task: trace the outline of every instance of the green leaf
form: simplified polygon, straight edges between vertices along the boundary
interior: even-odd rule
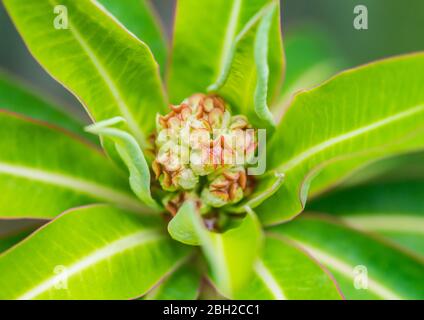
[[[253,193],[240,202],[240,203],[225,209],[230,212],[239,213],[246,212],[246,207],[255,208],[265,201],[275,193],[280,187],[284,182],[284,175],[277,172],[270,172],[265,175],[258,178],[255,182],[255,187]]]
[[[412,147],[410,151],[414,154],[409,153],[396,156],[390,156],[384,159],[378,158],[380,150],[350,159],[350,158],[331,163],[318,173],[311,183],[309,195],[312,198],[316,197],[332,188],[336,186],[342,187],[352,185],[365,183],[366,181],[373,180],[383,181],[392,180],[404,180],[407,178],[416,178],[420,177],[424,178],[423,155],[419,152],[422,148],[418,142],[416,151]],[[419,135],[417,139],[422,139]]]
[[[354,175],[350,176],[343,182],[342,186],[351,186],[373,182],[389,182],[396,181],[398,182],[410,180],[424,180],[424,153],[422,151],[405,154],[399,156],[391,157],[378,161],[374,162],[367,166],[357,171]]]
[[[314,214],[303,216],[291,222],[274,227],[268,230],[289,238],[323,264],[332,272],[339,284],[344,295],[348,299],[424,299],[424,286],[422,281],[424,266],[423,262],[406,253],[375,237],[350,228],[330,216],[322,216]],[[365,284],[368,289],[363,289]]]
[[[15,115],[0,111],[0,189],[2,193],[0,200],[0,217],[18,217],[51,218],[68,209],[77,206],[101,202],[113,203],[137,211],[151,211],[140,203],[131,192],[125,177],[111,163],[100,150],[64,132]]]
[[[8,252],[0,256],[0,299],[125,299],[134,298],[142,295],[187,258],[188,250],[169,239],[163,229],[161,217],[137,215],[104,205],[99,205],[71,210],[51,222]]]
[[[269,235],[266,240],[264,249],[261,257],[255,264],[254,274],[251,278],[247,286],[236,293],[236,299],[264,299],[271,300],[300,299],[304,300],[338,299],[342,298],[336,283],[329,273],[303,250],[282,236]]]
[[[241,0],[205,0],[201,1],[193,0],[180,0],[177,5],[172,61],[168,85],[171,101],[177,103],[196,92],[206,92],[208,87],[219,79],[226,66],[230,64],[234,49],[233,45],[238,36],[248,25],[259,11],[275,0],[251,0],[247,1]],[[267,98],[271,99],[273,94],[279,87],[282,73],[282,53],[281,36],[278,15],[276,14],[272,24],[269,39],[263,38],[257,41],[268,45],[257,55],[264,56],[268,48],[269,76],[269,94]],[[263,97],[263,92],[258,92],[258,96]],[[265,74],[265,70],[263,66],[261,76]],[[261,61],[261,65],[264,66],[265,61]]]
[[[149,46],[161,68],[161,72],[164,73],[167,61],[167,44],[163,28],[156,13],[148,0],[96,0],[101,4],[123,24],[126,28]]]
[[[183,221],[187,224],[185,226],[180,223],[171,225],[172,236],[178,238],[178,242],[184,240],[190,244],[200,244],[211,269],[212,275],[212,279],[218,290],[225,296],[231,298],[248,280],[253,271],[253,263],[255,260],[262,242],[262,232],[258,221],[253,211],[249,210],[246,216],[241,219],[234,219],[228,229],[222,233],[213,232],[208,230],[205,226],[200,215],[197,211],[193,201],[187,201],[176,215],[176,217],[181,214],[184,218],[178,218],[179,222]]]
[[[413,151],[424,147],[424,92],[421,88],[424,81],[424,54],[420,53],[385,60],[345,72],[335,77],[321,86],[297,95],[271,140],[268,147],[267,159],[268,169],[275,169],[285,174],[285,182],[279,190],[259,208],[260,217],[265,224],[273,224],[291,219],[302,211],[306,201],[311,180],[324,168],[329,164],[348,159],[356,160],[362,158],[367,164],[370,160]],[[340,174],[340,179],[346,176],[346,168]]]
[[[184,264],[167,278],[158,286],[146,295],[145,300],[194,300],[198,297],[199,293],[200,283],[201,278],[199,273],[197,269],[192,266],[188,264]]]
[[[199,227],[192,221],[194,220],[193,216],[197,215],[194,205],[191,201],[186,201],[181,207],[176,214],[168,224],[168,231],[172,238],[182,243],[189,245],[197,246],[201,244],[196,228]]]
[[[412,180],[401,182],[382,182],[348,188],[332,193],[314,201],[308,206],[308,210],[333,214],[340,218],[346,223],[358,229],[378,234],[404,248],[410,250],[421,257],[424,262],[424,181]]]
[[[5,109],[15,113],[19,113],[32,118],[50,123],[69,130],[77,134],[88,138],[92,138],[83,131],[83,124],[69,115],[61,111],[59,107],[45,100],[21,85],[2,72],[0,72],[0,109]]]
[[[217,81],[212,85],[208,89],[217,93],[229,102],[236,112],[248,115],[251,122],[257,127],[265,126],[270,127],[274,126],[273,116],[268,108],[268,102],[271,101],[277,85],[281,85],[281,73],[283,62],[283,54],[279,50],[281,47],[281,41],[274,42],[272,36],[280,37],[280,32],[275,33],[275,26],[279,26],[279,2],[272,1],[258,12],[246,25],[236,37]]]
[[[381,149],[374,152],[370,152],[363,155],[358,155],[352,158],[350,157],[332,162],[328,163],[323,169],[319,171],[310,183],[309,196],[312,199],[318,197],[322,194],[330,191],[336,187],[341,187],[352,177],[358,177],[360,180],[359,172],[368,168],[372,171],[374,161],[385,161],[378,157],[381,153]],[[373,175],[380,173],[376,171],[371,174]]]
[[[316,25],[308,25],[306,26],[297,26],[295,30],[285,34],[284,41],[284,48],[286,60],[286,69],[283,88],[277,101],[272,110],[278,122],[280,121],[288,106],[292,95],[301,90],[309,89],[319,84],[340,70],[344,62],[340,54],[334,44],[334,40],[327,33],[322,30],[318,30]]]
[[[128,180],[133,191],[143,203],[152,208],[156,209],[160,209],[160,207],[152,197],[150,187],[151,179],[149,167],[143,153],[134,137],[130,134],[122,130],[111,127],[119,123],[125,123],[125,118],[118,117],[107,120],[91,125],[86,128],[86,131],[111,139],[115,144],[116,150],[128,168],[130,175]]]
[[[97,122],[118,116],[125,118],[129,129],[143,147],[147,145],[147,136],[154,130],[156,113],[165,111],[166,104],[157,65],[149,48],[126,30],[106,11],[94,1],[84,0],[77,1],[69,0],[42,0],[29,2],[18,0],[5,0],[4,5],[32,54],[49,73],[77,96]],[[54,23],[62,25],[64,13],[67,13],[67,29],[56,29]],[[59,8],[59,13],[54,13],[55,8]]]
[[[197,224],[197,229],[203,251],[209,263],[212,273],[212,280],[220,292],[225,296],[230,298],[234,298],[236,294],[242,287],[249,280],[253,270],[253,264],[257,257],[262,241],[262,234],[258,220],[251,210],[239,225],[222,233],[216,233],[207,231],[203,225]]]

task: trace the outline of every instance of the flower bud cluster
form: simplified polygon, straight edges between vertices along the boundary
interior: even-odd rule
[[[243,197],[246,186],[246,165],[254,155],[257,144],[255,140],[255,130],[251,128],[246,117],[240,115],[232,116],[228,107],[222,99],[216,96],[197,94],[185,100],[178,106],[170,105],[171,111],[165,116],[157,115],[157,131],[155,139],[155,149],[156,157],[152,164],[152,168],[158,181],[164,190],[172,192],[197,192],[205,203],[212,207],[219,207],[240,201]]]

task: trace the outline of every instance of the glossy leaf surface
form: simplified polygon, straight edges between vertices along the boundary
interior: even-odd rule
[[[128,299],[143,295],[147,291],[163,277],[177,267],[187,258],[188,250],[172,240],[167,236],[160,217],[142,216],[101,205],[72,210],[62,215],[13,248],[0,256],[0,284],[2,289],[0,295],[1,299]]]
[[[51,218],[72,207],[101,202],[112,203],[138,211],[146,209],[131,192],[126,178],[104,155],[100,150],[56,128],[48,126],[4,112],[0,112],[0,150],[0,188],[2,192],[0,199],[0,216],[9,218],[16,217]]]
[[[33,55],[48,72],[77,96],[95,120],[99,121],[118,116],[124,117],[128,123],[128,128],[142,146],[147,145],[147,136],[154,127],[156,113],[165,110],[166,103],[159,74],[159,69],[149,48],[126,30],[104,9],[94,1],[84,0],[77,1],[69,0],[60,1],[52,0],[27,1],[17,0],[5,0],[4,5]],[[45,43],[50,44],[46,48]]]
[[[281,84],[281,72],[283,64],[283,55],[279,38],[279,2],[271,1],[254,15],[236,37],[216,82],[207,89],[217,93],[230,103],[236,113],[246,114],[254,125],[258,128],[272,128],[275,124],[268,106]]]
[[[295,221],[271,228],[269,231],[288,237],[328,268],[333,274],[341,287],[341,290],[347,299],[424,299],[424,287],[421,280],[424,273],[424,266],[423,262],[398,248],[373,236],[348,227],[336,219],[328,216],[320,216],[316,213],[296,219]]]
[[[159,64],[162,74],[165,70],[168,50],[167,43],[163,28],[156,13],[149,0],[95,0],[100,3],[114,16],[131,32],[138,37],[141,41],[145,42],[152,51],[155,57],[155,59]]]
[[[232,60],[235,41],[237,37],[260,10],[269,4],[273,0],[206,0],[202,1],[192,0],[183,0],[177,2],[176,17],[172,56],[172,62],[168,84],[172,103],[178,103],[183,99],[197,92],[206,92],[208,87],[217,81]],[[271,30],[268,57],[271,62],[276,62],[276,65],[270,63],[270,81],[273,85],[268,97],[273,97],[271,92],[277,87],[282,73],[281,63],[282,59],[281,38],[279,20],[275,17]],[[250,64],[245,66],[251,68]]]
[[[237,292],[236,297],[239,299],[279,300],[294,299],[333,299],[337,300],[342,298],[337,285],[331,275],[316,261],[303,250],[285,238],[272,235],[267,237],[262,255],[255,264],[254,273],[249,282],[248,286]]]
[[[173,219],[168,227],[172,236],[179,241],[189,244],[196,245],[200,245],[209,264],[213,281],[221,293],[227,297],[233,297],[248,280],[253,270],[253,265],[262,243],[262,234],[259,223],[254,213],[250,209],[244,218],[233,221],[231,226],[227,226],[227,230],[220,232],[213,232],[208,230],[196,209],[193,202],[187,201],[182,207],[177,214],[177,223],[172,224]]]
[[[326,166],[347,159],[363,159],[366,163],[372,159],[413,151],[424,146],[424,92],[421,87],[424,82],[424,54],[420,53],[389,59],[347,71],[335,77],[321,86],[297,95],[278,128],[268,147],[267,157],[268,169],[276,168],[285,175],[285,182],[275,195],[273,196],[258,209],[259,217],[267,224],[273,224],[291,219],[302,211],[308,196],[309,186],[314,177]],[[335,167],[339,170],[340,178],[344,177],[348,170]],[[336,175],[338,171],[334,170],[332,174]]]

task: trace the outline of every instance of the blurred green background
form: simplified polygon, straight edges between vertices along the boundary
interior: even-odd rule
[[[343,67],[350,67],[388,56],[410,52],[424,50],[424,0],[409,0],[405,1],[395,0],[283,0],[282,4],[283,32],[289,46],[295,35],[305,31],[305,29],[312,30],[323,37],[317,37],[314,46],[322,47],[322,52],[327,52],[329,46],[338,54],[343,61]],[[29,84],[42,94],[53,98],[62,105],[66,106],[79,116],[84,116],[82,109],[77,101],[59,85],[46,74],[29,54],[6,13],[2,4],[0,4],[0,68],[15,76]],[[152,2],[161,16],[169,36],[171,33],[175,0],[153,0]],[[359,31],[353,28],[354,7],[361,4],[367,6],[369,17],[369,29]],[[290,69],[290,55],[287,62]]]

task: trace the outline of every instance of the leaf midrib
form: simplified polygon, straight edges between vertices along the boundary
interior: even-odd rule
[[[22,178],[39,181],[45,183],[58,186],[92,196],[94,198],[103,200],[109,203],[111,202],[122,206],[129,209],[146,212],[150,212],[153,210],[142,205],[135,197],[107,186],[101,185],[96,182],[90,181],[84,179],[72,177],[68,175],[24,166],[19,166],[12,164],[0,162],[0,173]]]
[[[116,84],[113,80],[104,66],[101,61],[81,35],[81,34],[75,26],[71,21],[70,18],[68,22],[70,31],[74,37],[93,64],[95,68],[98,72],[101,78],[105,83],[116,102],[123,116],[126,120],[130,129],[135,136],[142,147],[146,146],[146,141],[145,136],[138,125],[131,112],[130,113],[130,109],[123,98]],[[53,7],[57,4],[55,1],[49,0],[49,2]],[[104,10],[94,2],[93,3],[100,9],[98,10]]]
[[[286,163],[279,167],[279,170],[285,172],[294,168],[302,163],[309,158],[335,145],[350,139],[354,138],[385,126],[392,123],[417,114],[424,111],[424,105],[420,105],[410,109],[382,119],[378,121],[337,136],[336,136],[316,145],[309,148],[296,156]]]
[[[327,252],[320,250],[306,242],[291,238],[293,242],[303,248],[319,261],[324,264],[328,267],[337,271],[342,275],[348,279],[352,279],[353,275],[354,266],[333,256]],[[379,282],[375,280],[368,274],[368,290],[383,299],[394,300],[401,300],[405,299],[397,294],[389,288]]]
[[[283,290],[276,279],[272,273],[266,266],[262,260],[258,260],[255,264],[254,269],[255,272],[260,279],[269,291],[274,297],[277,300],[287,300],[286,296]]]
[[[163,238],[165,239],[165,235],[161,232],[157,230],[149,230],[147,231],[141,231],[122,237],[91,253],[71,265],[66,267],[66,276],[68,280],[73,276],[107,259],[110,259],[114,256],[126,251],[156,240]],[[53,275],[19,296],[16,300],[26,300],[33,299],[52,288],[57,283],[57,275]]]
[[[234,39],[236,35],[237,27],[241,10],[241,0],[234,0],[229,17],[228,25],[224,39],[223,45],[220,58],[220,66],[218,70],[222,70],[224,69],[232,49],[233,43],[232,45]],[[219,79],[219,74],[218,77]]]
[[[263,7],[248,21],[237,35],[235,29],[233,33],[227,30],[226,38],[231,34],[230,41],[231,41],[227,49],[227,45],[225,43],[222,52],[221,61],[219,71],[214,82],[208,86],[207,91],[216,91],[223,87],[229,75],[230,71],[237,45],[250,30],[255,27],[256,23],[259,23],[260,20],[275,3],[271,2]],[[247,78],[252,78],[254,75],[251,75]],[[251,70],[251,74],[254,72]],[[250,83],[253,81],[247,81]],[[241,8],[237,9],[240,11]]]
[[[348,224],[359,229],[370,231],[389,231],[411,233],[424,235],[424,218],[418,216],[396,215],[383,215],[379,216],[367,215],[344,215],[339,217]]]

